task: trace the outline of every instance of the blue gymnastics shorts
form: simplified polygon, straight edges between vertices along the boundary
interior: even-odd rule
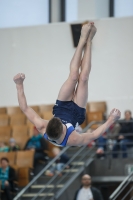
[[[56,117],[60,118],[63,124],[70,123],[75,127],[82,124],[84,122],[86,113],[86,109],[78,106],[77,104],[72,101],[64,101],[56,100],[56,102],[53,108],[53,113],[54,117]]]

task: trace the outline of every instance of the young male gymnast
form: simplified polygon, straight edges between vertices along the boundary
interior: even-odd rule
[[[102,135],[111,125],[113,123],[120,118],[121,112],[117,109],[113,109],[111,112],[109,117],[106,122],[91,133],[84,133],[80,134],[75,131],[75,127],[83,123],[85,119],[85,112],[86,106],[88,99],[88,81],[91,68],[91,50],[92,40],[96,32],[96,28],[93,22],[83,25],[79,42],[74,55],[71,61],[70,66],[70,73],[68,78],[62,86],[59,92],[57,100],[53,108],[53,115],[54,115],[52,119],[48,121],[41,118],[38,114],[34,112],[34,110],[27,105],[26,98],[24,92],[23,82],[26,76],[22,73],[17,74],[14,78],[14,81],[16,84],[19,106],[23,112],[27,117],[36,127],[40,133],[44,134],[44,138],[54,144],[58,146],[78,146],[87,145],[90,141],[95,139]],[[83,57],[81,56],[83,52]]]

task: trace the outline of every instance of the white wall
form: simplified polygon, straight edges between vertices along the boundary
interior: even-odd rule
[[[70,60],[75,50],[73,46],[71,32],[69,24],[63,23],[55,24],[33,27],[8,29],[0,29],[0,89],[1,93],[0,102],[0,106],[18,105],[15,86],[12,79],[15,74],[19,72],[23,72],[26,74],[25,87],[25,91],[28,103],[30,104],[53,103],[57,97],[58,92],[62,84],[68,76]],[[98,31],[93,42],[92,53],[92,69],[89,82],[89,101],[98,101],[103,100],[107,101],[108,109],[109,110],[115,107],[119,108],[123,113],[125,109],[131,109],[133,112],[133,92],[132,88],[133,84],[133,26],[133,18],[113,19],[99,20],[95,21]]]

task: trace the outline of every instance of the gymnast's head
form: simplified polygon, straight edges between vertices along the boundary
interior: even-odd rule
[[[63,125],[60,119],[56,117],[52,118],[49,122],[47,126],[46,131],[47,134],[49,139],[53,140],[57,140],[61,137],[63,130]]]

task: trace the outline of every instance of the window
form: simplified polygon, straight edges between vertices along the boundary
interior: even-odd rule
[[[17,27],[23,26],[27,26],[40,25],[48,23],[49,19],[48,18],[48,6],[49,0],[0,0],[0,28]]]
[[[75,21],[78,19],[78,0],[66,0],[66,9],[65,14],[66,12],[66,16],[65,19],[66,17],[66,22],[70,22]]]
[[[120,17],[133,16],[133,0],[115,0],[114,3],[114,17]]]

